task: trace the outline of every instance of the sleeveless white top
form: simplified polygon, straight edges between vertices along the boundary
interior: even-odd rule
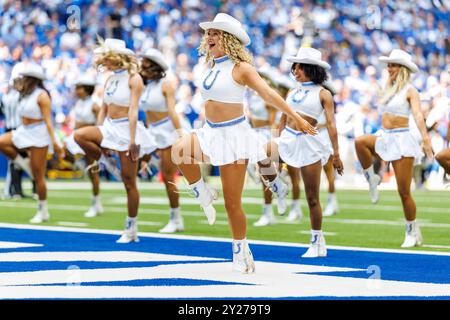
[[[407,91],[412,86],[408,84],[404,88],[394,95],[388,100],[386,104],[380,106],[381,114],[389,113],[400,117],[409,118],[411,112],[409,104],[407,100]]]
[[[265,101],[255,92],[253,90],[249,90],[247,97],[247,103],[248,109],[250,113],[251,118],[257,120],[269,120],[269,113],[267,109]]]
[[[157,81],[152,81],[147,84],[142,94],[140,99],[139,104],[140,109],[146,111],[167,112],[168,110],[165,97],[162,91],[162,85],[163,81],[161,79]]]
[[[204,101],[210,100],[227,103],[243,103],[245,91],[246,87],[237,83],[232,77],[232,73],[235,63],[227,56],[225,56],[214,60],[214,66],[206,71],[206,72],[202,78],[201,89],[201,94]]]
[[[114,73],[107,81],[103,97],[104,102],[107,104],[114,104],[125,107],[129,107],[131,99],[131,91],[129,85],[129,80],[130,76],[128,70],[122,70],[118,71],[114,71]]]
[[[94,102],[92,96],[90,96],[85,99],[79,99],[76,103],[74,108],[75,116],[75,121],[80,122],[88,124],[95,124],[97,119],[96,118],[95,114],[93,111],[93,106]]]
[[[36,88],[31,94],[27,96],[20,99],[19,104],[19,115],[26,118],[40,120],[38,119],[43,119],[42,113],[40,108],[38,104],[38,97],[42,92],[46,92],[44,90],[40,88]]]
[[[305,82],[300,84],[300,86],[290,92],[289,93],[285,101],[297,112],[308,116],[316,120],[318,120],[324,111],[323,107],[320,100],[320,92],[323,88],[322,86],[314,84],[313,82]]]

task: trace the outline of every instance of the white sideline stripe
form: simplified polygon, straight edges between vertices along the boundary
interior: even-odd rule
[[[335,236],[338,234],[334,232],[327,232],[323,231],[323,233],[322,231],[323,235],[328,236]],[[307,231],[303,230],[305,231],[297,231],[297,233],[309,235],[311,235],[311,232],[309,231]]]
[[[404,225],[404,222],[396,220],[395,221],[387,220],[356,219],[347,219],[336,217],[330,218],[324,217],[323,221],[327,223],[361,224],[374,225],[382,225],[399,226]],[[80,212],[89,208],[87,206],[65,205],[49,205],[49,210],[57,210],[76,211]],[[169,215],[168,210],[156,209],[144,209],[139,209],[139,214],[150,215]],[[450,224],[425,222],[418,219],[419,226],[433,228],[450,228]],[[0,202],[0,207],[12,207],[35,208],[34,203],[12,203]],[[126,213],[126,208],[109,207],[105,207],[105,211],[112,213]],[[186,211],[182,210],[181,214],[186,216],[203,217],[205,213],[193,211]],[[256,219],[260,217],[260,214],[254,214],[246,213],[246,217],[250,219]],[[226,212],[218,211],[217,210],[218,216],[226,216]],[[279,221],[279,223],[286,224],[293,224],[285,221]]]
[[[5,223],[0,223],[0,228],[12,228],[30,230],[38,230],[55,231],[87,233],[100,234],[121,235],[123,231],[117,230],[111,230],[89,229],[62,227],[50,226],[28,225]],[[369,248],[326,245],[328,246],[326,248],[339,250],[358,251],[373,252],[406,254],[423,255],[429,255],[450,256],[450,252],[422,251],[399,249]],[[185,240],[191,240],[206,241],[230,243],[232,239],[219,237],[196,236],[186,235],[165,234],[146,232],[139,232],[139,237],[161,238]],[[301,244],[286,242],[255,240],[248,239],[249,243],[254,244],[291,247],[304,248],[308,248],[310,244]]]
[[[0,261],[5,262],[26,262],[49,261],[85,261],[108,262],[136,262],[175,261],[225,261],[226,259],[209,258],[203,257],[189,256],[165,254],[149,253],[130,251],[85,251],[76,252],[70,251],[66,252],[60,251],[62,252],[14,252],[0,253]],[[5,284],[0,283],[0,286]]]
[[[214,224],[221,225],[228,225],[228,221],[224,220],[216,220]],[[208,221],[202,220],[198,222],[201,224],[209,225]]]
[[[0,241],[0,249],[13,249],[18,248],[37,247],[41,247],[44,245],[40,244],[29,243],[15,242],[10,242]]]
[[[66,226],[81,227],[85,227],[89,225],[88,223],[76,222],[62,221],[58,221],[57,224],[62,226]]]
[[[146,221],[139,221],[138,219],[138,225],[155,226],[160,226],[164,224],[162,222]]]
[[[423,247],[432,248],[439,248],[446,249],[450,249],[450,246],[440,245],[423,245]]]

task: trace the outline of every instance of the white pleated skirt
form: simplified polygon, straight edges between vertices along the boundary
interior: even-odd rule
[[[120,152],[127,151],[130,143],[130,131],[128,118],[124,118],[114,119],[106,118],[102,126],[98,126],[103,138],[101,142],[101,147],[107,149],[118,151]],[[136,128],[136,134],[135,143],[140,146],[140,157],[151,153],[157,149],[156,142],[142,123],[138,120]]]
[[[12,131],[12,141],[15,147],[19,149],[24,149],[32,147],[42,148],[51,145],[51,139],[46,126],[44,122],[39,122],[34,124],[26,125],[21,125],[16,129]]]
[[[158,149],[163,149],[167,148],[171,146],[179,139],[179,135],[172,122],[170,118],[168,117],[156,122],[150,123],[148,129],[149,134],[154,138],[156,144]],[[182,128],[181,130],[185,133],[191,132],[191,129],[189,123],[180,117],[180,124]]]
[[[393,161],[401,159],[403,157],[413,157],[415,160],[415,164],[419,164],[424,156],[422,149],[417,140],[410,131],[409,128],[400,128],[391,130],[381,129],[376,133],[377,137],[375,144],[375,152],[385,161]]]
[[[200,144],[201,151],[209,158],[212,165],[219,166],[229,164],[241,160],[248,159],[249,164],[256,163],[267,158],[264,148],[264,144],[256,132],[252,129],[245,116],[243,116],[229,121],[217,123],[206,121],[202,128],[193,130],[197,136]]]
[[[278,151],[281,159],[287,164],[293,167],[299,168],[321,161],[322,166],[326,164],[333,152],[331,144],[319,134],[315,136],[305,134],[286,126],[284,130],[281,133],[280,137],[273,140],[278,146]]]

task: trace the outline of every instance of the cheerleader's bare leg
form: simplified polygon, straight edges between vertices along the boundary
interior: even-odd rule
[[[438,153],[435,157],[438,162],[444,169],[446,173],[446,174],[450,175],[450,148],[448,148]]]
[[[36,215],[29,221],[32,223],[41,223],[49,220],[49,216],[47,202],[47,191],[45,177],[46,170],[47,164],[47,157],[48,147],[39,148],[31,147],[30,150],[30,159],[31,171],[33,175],[36,185],[36,189],[38,196],[39,202],[38,209]]]
[[[74,135],[74,139],[78,145],[82,148],[87,155],[97,161],[99,160],[102,154],[102,150],[100,146],[102,141],[103,137],[99,128],[95,126],[90,126],[88,127],[84,127],[76,130]]]
[[[381,181],[381,177],[377,174],[374,173],[373,162],[373,157],[379,157],[375,151],[375,145],[377,137],[374,135],[364,135],[356,138],[355,143],[356,152],[359,160],[362,166],[364,174],[369,184],[369,189],[372,203],[377,203],[379,199],[379,196],[377,188],[378,185]]]
[[[207,218],[210,225],[214,224],[216,219],[216,211],[212,204],[213,200],[217,199],[218,195],[216,191],[206,184],[201,175],[199,163],[205,162],[206,158],[202,151],[196,134],[192,133],[181,138],[172,146],[172,153],[171,157],[173,162],[177,165],[187,181],[190,189],[194,192],[195,196],[199,201],[202,208]]]
[[[414,157],[404,157],[398,160],[392,161],[392,165],[394,170],[399,195],[401,199],[406,222],[405,239],[401,247],[407,247],[420,246],[423,242],[422,236],[419,227],[416,223],[416,205],[411,194],[411,185],[413,174]]]

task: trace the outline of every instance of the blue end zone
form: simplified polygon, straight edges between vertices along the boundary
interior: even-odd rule
[[[223,261],[207,260],[180,261],[122,262],[74,261],[0,262],[0,272],[16,272],[50,270],[64,270],[74,264],[81,269],[126,268],[152,267],[160,265],[187,263],[213,263],[231,260],[231,243],[208,241],[150,237],[140,236],[140,243],[124,244],[115,244],[119,235],[76,232],[6,228],[2,227],[0,231],[0,241],[42,244],[43,246],[26,248],[0,249],[0,253],[15,252],[50,252],[109,251],[113,252],[122,251],[128,251],[224,259]],[[441,284],[450,284],[450,256],[435,255],[415,253],[410,254],[364,251],[329,249],[327,258],[311,259],[301,259],[301,254],[307,249],[295,247],[253,244],[251,248],[256,261],[260,261],[333,267],[363,269],[363,271],[335,272],[315,272],[307,274],[337,277],[360,278],[369,278],[371,274],[365,271],[369,266],[376,265],[381,271],[381,280],[387,280]],[[81,285],[104,286],[187,286],[214,285],[244,285],[241,283],[177,278],[175,274],[173,279],[147,279],[137,280],[81,283]],[[348,299],[378,299],[375,297],[352,297]],[[336,297],[323,296],[312,299],[336,299]],[[391,299],[396,297],[381,297],[380,299]],[[398,299],[410,299],[410,297],[398,297]],[[438,299],[447,299],[445,296]]]

